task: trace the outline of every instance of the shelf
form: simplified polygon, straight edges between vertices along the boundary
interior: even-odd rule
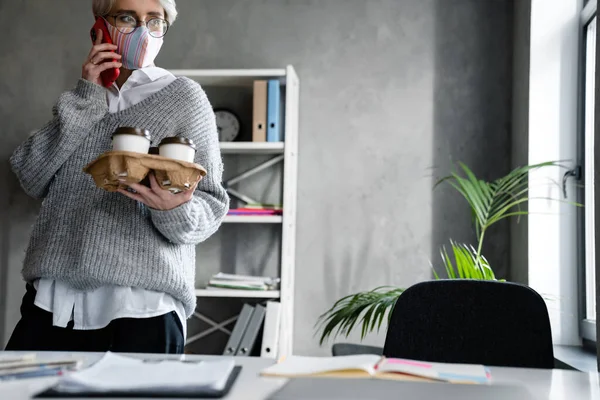
[[[226,223],[254,223],[258,224],[263,223],[282,223],[283,219],[281,215],[269,215],[265,216],[259,215],[246,215],[248,216],[240,215],[227,215],[223,222]]]
[[[282,154],[284,151],[284,142],[236,142],[221,142],[220,145],[221,152],[224,154]]]
[[[222,298],[226,297],[233,298],[280,298],[280,291],[277,290],[267,291],[237,290],[233,289],[214,289],[216,290],[208,289],[196,289],[195,293],[197,297],[217,297]]]
[[[254,80],[265,79],[273,79],[280,78],[283,84],[285,84],[286,73],[286,69],[228,69],[204,70],[182,69],[169,70],[174,76],[185,76],[191,78],[203,85],[210,86],[252,86]]]
[[[274,258],[269,257],[268,270],[276,271],[281,280],[280,290],[264,291],[203,287],[207,283],[199,283],[195,293],[200,303],[208,299],[214,302],[257,303],[273,300],[280,301],[281,317],[279,323],[279,342],[273,357],[278,359],[293,354],[294,332],[293,328],[296,266],[296,245],[298,158],[298,126],[300,110],[300,80],[292,64],[282,68],[244,69],[190,69],[194,67],[170,70],[175,76],[187,78],[201,85],[214,107],[230,107],[242,114],[244,123],[249,126],[252,118],[251,108],[254,83],[258,80],[277,80],[281,87],[280,107],[284,123],[282,131],[283,142],[252,142],[249,131],[245,137],[238,137],[236,141],[219,143],[220,150],[226,170],[231,172],[223,181],[228,194],[243,204],[266,202],[285,205],[285,215],[228,215],[223,218],[225,230],[253,230],[248,234],[256,234],[257,245],[269,238],[269,233],[276,233],[278,239],[270,249]],[[206,263],[214,266],[213,270],[232,269],[242,269],[248,258],[245,254],[234,260],[220,257],[225,252],[241,250],[252,258],[256,250],[255,246],[243,246],[245,236],[231,237],[226,235],[216,239],[223,248],[220,252],[207,251]],[[190,332],[188,343],[198,340],[217,330],[230,335],[230,325],[238,316],[216,315],[209,306],[210,316],[201,315],[202,307],[193,315],[211,327],[198,332]],[[269,168],[272,173],[262,179],[249,179]],[[274,198],[262,199],[261,194],[273,194]]]

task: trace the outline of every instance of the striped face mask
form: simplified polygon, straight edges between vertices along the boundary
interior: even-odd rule
[[[117,28],[106,22],[107,27],[113,42],[117,47],[117,53],[122,56],[120,61],[126,69],[134,70],[154,65],[154,61],[158,54],[163,44],[163,38],[156,38],[151,36],[146,26],[140,26],[131,33],[127,34],[120,32]]]

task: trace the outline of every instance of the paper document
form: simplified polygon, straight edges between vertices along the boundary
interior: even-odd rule
[[[235,365],[232,358],[215,361],[206,361],[195,363],[176,361],[148,361],[122,356],[109,352],[99,361],[87,369],[69,374],[62,379],[56,388],[58,391],[75,393],[80,392],[144,392],[169,393],[175,391],[181,393],[194,393],[209,390],[222,391]]]

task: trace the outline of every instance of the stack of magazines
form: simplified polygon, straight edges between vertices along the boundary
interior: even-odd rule
[[[251,290],[278,290],[280,281],[281,278],[255,276],[251,276],[232,274],[228,274],[219,272],[210,279],[207,289],[228,289]]]
[[[264,204],[248,204],[244,207],[229,209],[228,214],[231,215],[255,215],[265,216],[274,215],[282,215],[283,211],[282,207],[280,205]]]
[[[66,372],[77,369],[82,365],[82,360],[72,358],[52,359],[38,359],[36,353],[30,354],[10,354],[0,356],[0,381],[28,378],[34,378],[48,376],[54,376],[61,375]]]

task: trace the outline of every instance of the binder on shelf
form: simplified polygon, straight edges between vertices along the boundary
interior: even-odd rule
[[[252,141],[255,142],[266,142],[267,136],[267,131],[266,127],[267,121],[267,102],[268,96],[267,87],[268,85],[266,80],[256,80],[253,84],[253,118]]]
[[[236,353],[234,354],[237,356],[250,356],[254,349],[260,332],[263,325],[266,309],[263,305],[257,304],[243,336]]]
[[[248,326],[254,312],[254,307],[248,304],[244,304],[241,311],[239,315],[236,323],[225,348],[223,355],[235,355],[237,352]]]
[[[280,125],[280,84],[279,80],[273,79],[268,81],[268,89],[267,112],[267,142],[278,142],[282,141]]]
[[[281,312],[281,303],[274,301],[268,301],[266,304],[266,313],[264,323],[260,357],[268,358],[277,359],[277,351],[279,343],[279,331]]]

